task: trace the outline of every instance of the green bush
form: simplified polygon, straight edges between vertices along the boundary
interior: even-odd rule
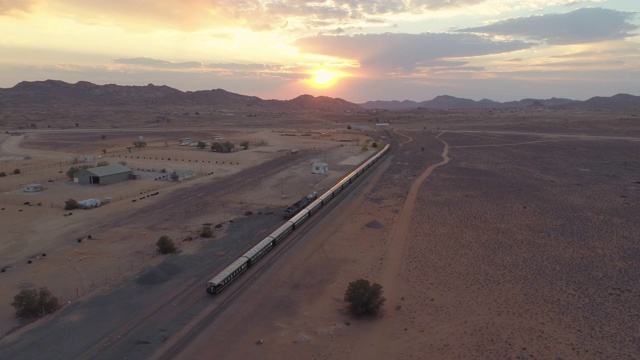
[[[71,198],[65,201],[65,210],[72,210],[80,208],[78,203],[75,199]]]
[[[54,312],[56,310],[60,307],[58,298],[54,297],[46,287],[43,287],[38,290],[32,289],[21,290],[18,294],[14,296],[14,300],[11,304],[16,310],[16,315],[18,318],[27,319],[32,318]]]
[[[204,238],[209,238],[213,237],[214,234],[212,229],[208,226],[204,226],[201,230],[200,235]]]
[[[350,283],[345,293],[344,300],[349,303],[349,309],[353,315],[360,316],[369,315],[373,316],[377,315],[379,311],[386,299],[382,295],[383,293],[382,286],[376,283],[372,284],[367,280],[360,279]]]
[[[6,175],[6,173],[4,172],[0,172],[0,177],[5,177]]]
[[[157,244],[158,248],[161,254],[167,254],[175,252],[176,250],[175,246],[172,240],[172,239],[165,235],[162,235],[157,242]]]

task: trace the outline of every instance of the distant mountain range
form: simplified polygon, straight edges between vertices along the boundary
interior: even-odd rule
[[[420,102],[408,101],[370,101],[359,105],[366,109],[407,110],[422,108],[427,109],[460,109],[483,108],[510,108],[533,107],[572,108],[612,108],[616,107],[625,108],[633,108],[640,107],[640,96],[624,94],[618,94],[611,97],[594,97],[584,101],[580,101],[562,98],[540,99],[534,99],[528,98],[517,101],[503,102],[498,102],[486,99],[477,101],[445,95],[435,97],[434,99]]]
[[[167,86],[158,86],[151,84],[144,86],[98,85],[83,81],[72,84],[56,80],[21,82],[12,88],[0,89],[0,107],[16,107],[46,105],[107,106],[156,106],[160,105],[207,106],[252,106],[284,110],[352,111],[371,109],[393,110],[430,109],[512,108],[533,107],[572,108],[640,108],[640,96],[618,94],[611,97],[594,97],[585,101],[579,101],[561,98],[541,99],[523,99],[518,101],[500,102],[484,99],[478,101],[445,95],[438,96],[433,99],[420,102],[408,101],[371,101],[361,104],[352,103],[342,99],[320,96],[302,95],[290,100],[264,100],[254,96],[249,96],[233,93],[220,89],[184,92]]]
[[[194,106],[229,106],[233,107],[248,106],[286,110],[308,110],[331,111],[362,110],[360,106],[341,99],[321,96],[302,95],[290,100],[264,100],[254,96],[249,96],[233,93],[220,89],[184,92],[167,86],[158,86],[151,84],[144,86],[124,86],[112,84],[100,85],[82,81],[72,84],[56,80],[45,80],[47,81],[21,82],[12,88],[0,89],[0,107],[15,107],[44,105],[103,106],[154,106],[171,105]]]

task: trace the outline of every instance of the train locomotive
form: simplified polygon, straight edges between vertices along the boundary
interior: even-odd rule
[[[246,271],[261,258],[322,207],[330,201],[345,188],[349,185],[389,151],[390,145],[387,144],[384,148],[366,161],[353,171],[347,175],[323,194],[317,197],[315,192],[297,202],[298,206],[289,212],[286,209],[282,216],[288,220],[282,225],[217,274],[206,283],[206,291],[212,295],[220,292],[236,278]]]

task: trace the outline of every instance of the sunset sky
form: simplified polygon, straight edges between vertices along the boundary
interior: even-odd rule
[[[0,0],[0,88],[9,88],[22,81],[54,79],[73,83],[83,80],[98,84],[143,85],[167,85],[184,91],[218,89],[269,99],[290,99],[302,94],[325,95],[359,103],[371,100],[426,100],[444,94],[478,100],[485,98],[502,101],[536,98],[564,97],[581,100],[594,96],[609,96],[619,93],[640,94],[640,0],[248,0]]]

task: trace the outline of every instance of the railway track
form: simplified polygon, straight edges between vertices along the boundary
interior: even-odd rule
[[[229,308],[246,292],[248,288],[255,285],[262,277],[267,276],[269,269],[277,265],[280,258],[298,244],[300,240],[320,222],[327,214],[340,205],[350,194],[359,189],[371,173],[385,161],[378,161],[369,170],[366,176],[361,176],[354,180],[351,186],[342,191],[330,202],[319,210],[265,256],[257,264],[253,266],[215,297],[215,299],[203,314],[175,334],[174,338],[166,342],[166,345],[153,355],[152,359],[165,360],[176,358],[187,345],[201,332],[212,323]],[[208,278],[203,280],[202,285],[206,282]]]

